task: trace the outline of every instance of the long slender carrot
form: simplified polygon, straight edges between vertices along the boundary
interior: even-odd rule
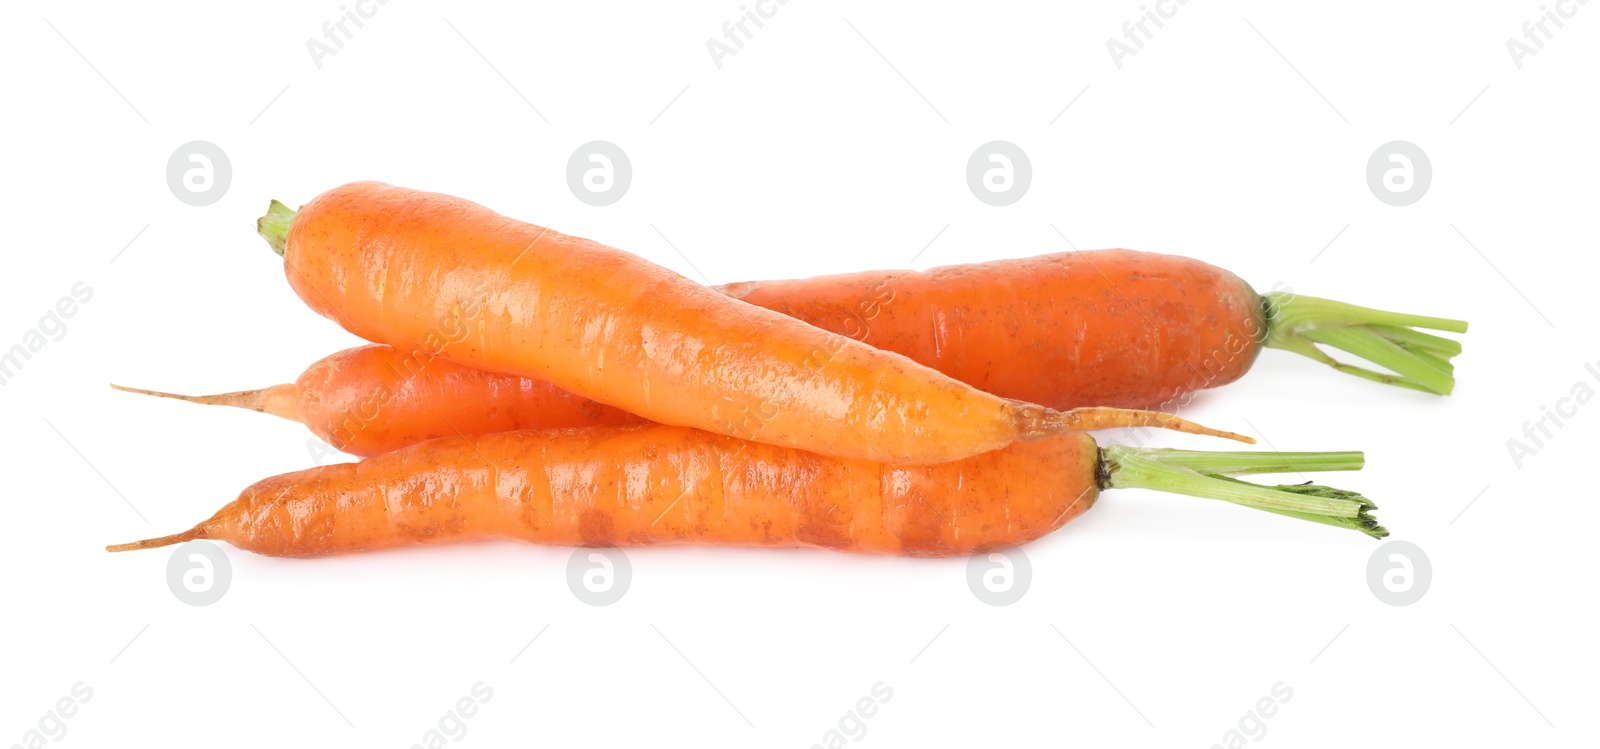
[[[1243,474],[1359,469],[1361,453],[1198,452],[1110,447],[1101,450],[1088,435],[1075,434],[1016,444],[951,463],[923,466],[835,458],[683,428],[643,423],[630,426],[501,433],[475,440],[449,436],[351,464],[329,465],[270,478],[255,484],[209,519],[180,534],[108,547],[111,552],[150,548],[201,538],[225,541],[241,549],[273,556],[306,556],[481,539],[509,539],[556,545],[621,546],[672,544],[821,548],[918,556],[967,554],[1026,543],[1061,526],[1091,506],[1105,487],[1149,488],[1216,499],[1356,530],[1380,538],[1388,534],[1371,516],[1374,505],[1358,494],[1312,485],[1262,486],[1230,478]]]
[[[1371,310],[1276,291],[1259,296],[1242,280],[1219,268],[1187,258],[1121,250],[1079,252],[916,271],[884,271],[802,280],[729,284],[717,290],[886,350],[899,352],[987,392],[1061,409],[1096,405],[1176,410],[1195,389],[1224,385],[1245,373],[1264,345],[1306,353],[1360,376],[1433,392],[1449,392],[1454,380],[1448,360],[1462,349],[1458,343],[1404,326],[1465,330],[1465,323]],[[452,433],[470,436],[520,429],[617,424],[639,420],[626,412],[573,395],[546,382],[457,365],[422,350],[404,352],[377,344],[336,353],[313,364],[294,384],[216,396],[184,396],[135,390],[189,401],[249,407],[305,423],[318,436],[343,451],[365,457]],[[1333,360],[1315,347],[1327,339],[1416,375],[1382,374]]]
[[[295,212],[277,203],[258,223],[258,231],[282,254],[290,285],[309,306],[363,338],[410,351],[418,347],[461,364],[549,381],[561,388],[660,422],[839,457],[930,464],[965,458],[1021,441],[1110,426],[1158,426],[1251,440],[1198,427],[1162,414],[1093,408],[1063,412],[986,393],[906,358],[731,298],[628,253],[504,217],[459,198],[362,181],[330,190]]]

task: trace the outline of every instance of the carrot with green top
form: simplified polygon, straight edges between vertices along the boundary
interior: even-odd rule
[[[498,539],[568,546],[643,546],[663,544],[817,548],[913,556],[952,556],[1010,547],[1042,537],[1093,506],[1103,488],[1144,488],[1213,499],[1382,537],[1388,534],[1371,515],[1376,505],[1358,494],[1317,484],[1262,486],[1235,478],[1247,474],[1361,469],[1362,453],[1207,452],[1098,446],[1088,435],[1072,434],[1030,441],[939,465],[910,465],[831,457],[684,428],[643,424],[625,426],[501,433],[474,439],[447,436],[351,464],[336,464],[285,474],[256,483],[206,521],[175,535],[107,547],[112,551],[142,550],[201,538],[223,541],[245,550],[272,556],[306,557],[429,544]]]
[[[1463,351],[1459,342],[1418,329],[1466,333],[1465,321],[1379,310],[1277,290],[1259,293],[1237,275],[1216,266],[1181,256],[1116,249],[1070,252],[936,268],[926,271],[875,271],[792,280],[737,283],[717,288],[729,295],[912,358],[982,390],[1059,409],[1090,405],[1168,409],[1194,391],[1228,384],[1246,373],[1264,348],[1288,350],[1357,377],[1428,393],[1450,394],[1455,382],[1450,359]],[[1323,347],[1364,358],[1385,372],[1334,358]]]

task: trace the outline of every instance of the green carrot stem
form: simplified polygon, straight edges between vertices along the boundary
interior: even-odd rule
[[[1442,358],[1428,351],[1414,350],[1406,346],[1401,346],[1412,353],[1419,361],[1426,363],[1440,371],[1453,376],[1455,367],[1448,359]]]
[[[1453,388],[1453,374],[1441,371],[1422,358],[1365,327],[1364,326],[1311,328],[1301,332],[1301,336],[1315,343],[1322,343],[1355,355],[1389,369],[1407,380],[1433,392],[1447,395]]]
[[[257,226],[259,235],[265,239],[276,253],[281,256],[285,253],[289,231],[296,212],[277,200],[271,200],[267,214],[258,219]]]
[[[1235,479],[1230,476],[1247,474],[1347,470],[1361,469],[1364,460],[1361,452],[1289,453],[1255,452],[1207,452],[1109,446],[1101,450],[1102,488],[1141,488],[1225,501],[1278,514],[1356,530],[1378,539],[1389,535],[1370,513],[1377,506],[1358,493],[1313,484],[1264,486]]]
[[[1454,385],[1453,366],[1447,360],[1461,352],[1460,342],[1414,329],[1418,327],[1464,334],[1468,326],[1464,321],[1383,311],[1330,300],[1271,291],[1263,297],[1268,329],[1264,346],[1295,352],[1357,377],[1438,394],[1450,394]],[[1339,361],[1319,348],[1318,343],[1352,354],[1392,372],[1386,373]]]
[[[1413,349],[1433,351],[1449,358],[1462,353],[1461,342],[1409,328],[1386,325],[1370,325],[1372,330],[1396,343]]]
[[[1298,353],[1319,362],[1327,365],[1341,372],[1377,382],[1432,393],[1436,392],[1398,375],[1382,373],[1354,365],[1337,361],[1320,349],[1308,339],[1295,337],[1285,339],[1275,344],[1268,342],[1269,346]]]
[[[1145,448],[1139,449],[1139,455],[1157,460],[1165,464],[1189,469],[1204,474],[1228,476],[1269,473],[1288,473],[1330,471],[1355,471],[1364,467],[1364,454],[1359,451],[1325,452],[1214,451],[1199,451],[1164,448]],[[1106,449],[1121,455],[1136,448],[1113,446]]]

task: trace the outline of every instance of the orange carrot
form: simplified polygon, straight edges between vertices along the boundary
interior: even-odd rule
[[[728,297],[620,250],[507,218],[462,199],[363,181],[333,189],[295,212],[276,202],[257,228],[283,256],[290,285],[308,305],[361,337],[405,350],[422,349],[464,365],[539,379],[659,423],[683,426],[839,457],[928,465],[964,458],[1021,441],[1110,426],[1160,426],[1251,441],[1239,435],[1215,432],[1162,414],[1096,408],[1063,412],[986,393],[906,358]]]
[[[337,352],[312,364],[292,383],[220,395],[190,396],[112,385],[115,389],[206,404],[241,407],[303,423],[320,439],[347,453],[364,456],[375,455],[429,439],[446,436],[478,436],[498,432],[580,426],[614,425],[644,421],[628,412],[568,393],[546,382],[462,366],[437,357],[404,353],[384,345],[370,345]]]
[[[1388,533],[1371,517],[1372,503],[1357,494],[1309,484],[1269,487],[1229,478],[1243,474],[1359,469],[1361,453],[1200,452],[1110,447],[1100,450],[1089,436],[1076,434],[1018,443],[999,450],[940,465],[899,465],[830,457],[678,427],[643,425],[502,433],[475,440],[449,436],[351,464],[334,464],[258,481],[212,517],[184,533],[107,548],[113,552],[156,547],[196,539],[216,539],[259,554],[298,557],[483,539],[508,539],[555,545],[628,546],[667,544],[823,548],[916,556],[962,555],[1026,543],[1059,527],[1092,505],[1103,487],[1142,487],[1217,499],[1355,530],[1380,538]]]
[[[1184,257],[1119,249],[1061,253],[915,271],[876,271],[798,280],[737,283],[718,288],[731,296],[904,355],[984,391],[1060,409],[1091,405],[1173,410],[1192,391],[1231,383],[1250,368],[1263,346],[1294,351],[1353,375],[1414,389],[1447,395],[1455,384],[1449,359],[1462,351],[1458,342],[1411,329],[1417,327],[1465,333],[1466,322],[1375,310],[1278,290],[1259,295],[1243,279],[1221,268]],[[1385,374],[1335,360],[1316,346],[1339,348],[1393,371]]]

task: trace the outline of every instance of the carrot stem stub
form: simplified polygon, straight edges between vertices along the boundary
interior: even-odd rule
[[[286,250],[288,236],[296,211],[277,200],[270,200],[268,213],[258,219],[257,226],[258,234],[266,240],[277,255],[283,256]]]
[[[1415,329],[1422,328],[1465,334],[1469,324],[1464,321],[1383,311],[1320,298],[1301,296],[1285,292],[1270,292],[1261,296],[1269,330],[1264,346],[1298,353],[1342,372],[1378,382],[1447,396],[1455,385],[1454,368],[1449,360],[1463,350],[1459,342]],[[1392,374],[1341,362],[1319,348],[1318,344],[1333,347],[1388,369]]]
[[[1380,540],[1390,534],[1371,514],[1377,505],[1358,493],[1315,484],[1265,486],[1239,480],[1234,476],[1269,473],[1359,470],[1365,464],[1362,452],[1212,452],[1108,446],[1101,449],[1100,481],[1102,488],[1141,488],[1225,501],[1287,516],[1355,530]]]

